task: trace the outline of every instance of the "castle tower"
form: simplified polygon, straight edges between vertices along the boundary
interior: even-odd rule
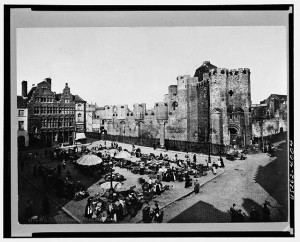
[[[228,79],[227,99],[228,101],[228,125],[230,144],[239,144],[246,145],[250,144],[252,135],[250,111],[251,105],[251,100],[250,77],[250,70],[246,68],[240,68],[237,70],[235,69],[229,70]]]
[[[159,103],[155,103],[155,107],[154,110],[157,121],[159,123],[160,127],[159,133],[160,135],[160,147],[163,148],[165,147],[165,125],[168,119],[168,104],[163,102],[157,102]]]
[[[198,77],[191,77],[188,79],[187,86],[187,140],[190,141],[194,142],[198,142],[198,132],[199,134],[198,125],[198,91],[197,86],[199,82],[198,81]]]
[[[219,144],[224,144],[224,135],[226,140],[227,132],[226,126],[227,124],[227,102],[226,98],[227,94],[227,78],[228,70],[224,68],[218,68],[210,70],[210,83],[209,81],[210,89],[210,138],[212,143]]]

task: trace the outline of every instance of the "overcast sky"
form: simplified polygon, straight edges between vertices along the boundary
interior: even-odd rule
[[[168,86],[176,83],[176,77],[180,75],[194,75],[195,70],[205,61],[209,61],[217,67],[232,69],[243,68],[251,68],[251,87],[252,103],[258,103],[273,93],[278,94],[287,94],[287,53],[286,28],[269,26],[265,27],[138,27],[130,28],[126,27],[72,28],[17,28],[17,79],[18,95],[21,95],[21,84],[22,80],[28,81],[28,92],[32,85],[40,82],[47,77],[52,77],[52,91],[60,93],[68,82],[72,94],[77,94],[88,102],[96,102],[98,106],[124,104],[128,104],[131,110],[134,103],[146,103],[148,108],[152,108],[155,102],[163,101],[163,95],[168,92]]]

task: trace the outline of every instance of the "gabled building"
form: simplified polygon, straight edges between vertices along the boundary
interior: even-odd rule
[[[27,96],[26,101],[28,109],[28,125],[29,139],[31,144],[46,144],[50,145],[56,143],[73,143],[75,137],[76,125],[78,124],[81,133],[85,131],[84,110],[85,101],[77,95],[72,95],[67,82],[61,94],[57,94],[51,90],[51,78],[47,78],[43,81],[33,86],[27,95],[27,81],[22,81],[22,94]],[[83,111],[76,110],[78,112],[82,112],[83,122],[75,121],[75,111],[76,104],[83,104]]]
[[[17,145],[18,143],[18,149],[22,149],[29,146],[29,142],[28,125],[28,115],[27,98],[23,96],[17,96],[17,128],[18,126],[17,134],[18,140]]]

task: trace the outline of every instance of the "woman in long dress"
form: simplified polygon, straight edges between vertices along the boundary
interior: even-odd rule
[[[87,218],[91,218],[93,214],[93,211],[91,203],[91,199],[89,197],[87,204],[85,208],[85,217]]]

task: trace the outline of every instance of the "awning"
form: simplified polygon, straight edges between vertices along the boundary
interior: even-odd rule
[[[84,133],[76,133],[75,138],[76,142],[77,140],[86,139],[86,137]]]

